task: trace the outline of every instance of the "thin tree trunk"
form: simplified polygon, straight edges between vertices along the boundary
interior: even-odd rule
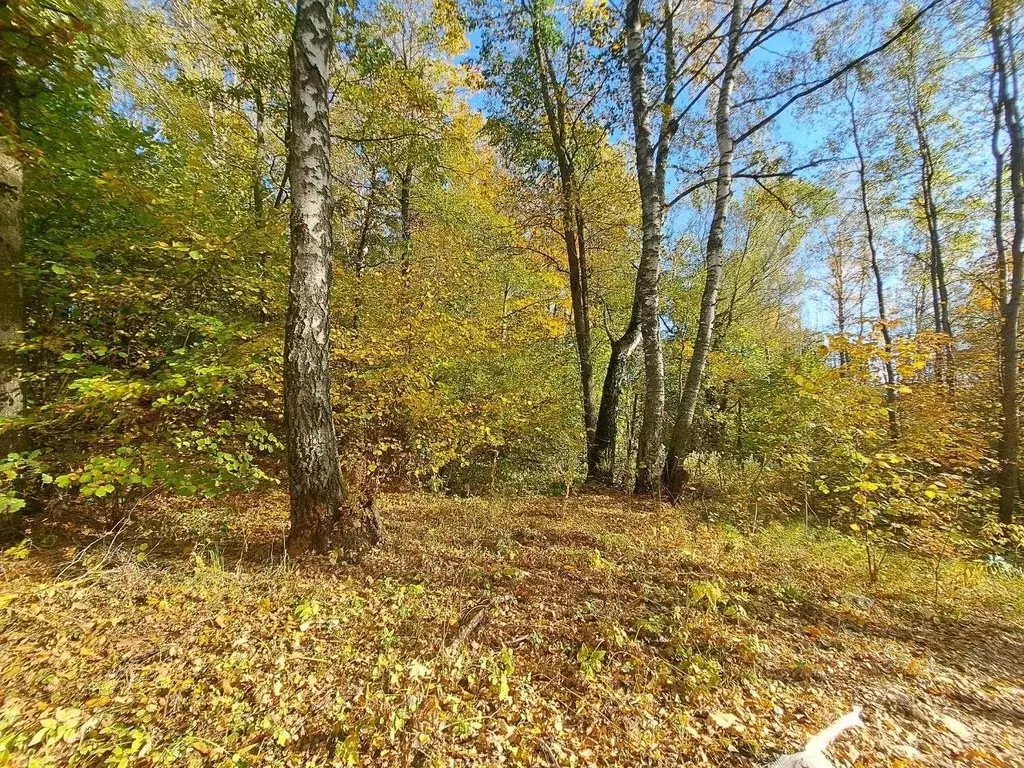
[[[942,250],[937,206],[934,194],[935,168],[930,146],[923,122],[923,117],[915,104],[911,106],[911,116],[918,142],[918,153],[921,166],[920,170],[922,201],[928,234],[929,250],[929,271],[932,294],[934,325],[935,332],[952,337],[952,330],[949,315],[949,299]],[[949,384],[953,384],[952,355],[952,344],[948,341],[943,344],[939,354],[941,362],[939,373]]]
[[[935,333],[942,333],[941,316],[941,301],[938,282],[938,277],[934,258],[934,254],[930,253],[929,258],[929,276],[931,292],[933,321],[933,329]]]
[[[553,65],[541,41],[539,11],[536,6],[531,6],[531,41],[545,115],[559,174],[563,238],[566,251],[574,335],[579,361],[581,385],[581,397],[588,464],[588,479],[590,475],[590,457],[593,453],[598,417],[594,400],[593,367],[591,348],[591,327],[589,315],[589,298],[583,216],[579,206],[579,193],[574,162],[569,151],[566,120],[566,107]]]
[[[844,251],[845,239],[840,239],[838,243],[828,238],[830,257],[828,262],[830,274],[830,289],[829,294],[835,303],[835,313],[837,329],[837,334],[844,344],[847,340],[847,325],[848,321],[847,302],[846,262]],[[839,364],[841,368],[846,367],[849,363],[848,351],[844,347],[839,353]]]
[[[922,280],[915,295],[914,320],[914,328],[915,334],[923,332],[924,327],[924,323],[926,299],[926,288]]]
[[[1004,227],[1005,203],[1004,196],[1005,152],[1000,145],[1000,138],[1002,119],[1002,104],[999,94],[999,86],[997,70],[993,68],[991,79],[991,97],[993,108],[993,128],[991,138],[991,149],[994,160],[994,211],[993,230],[996,252],[996,265],[997,285],[1000,313],[1007,300],[1008,276],[1008,267]],[[997,351],[1001,361],[1002,345],[1000,340]]]
[[[867,268],[864,264],[862,259],[859,259],[860,264],[858,303],[858,326],[857,339],[858,343],[863,341],[865,334],[866,315],[865,312],[865,304],[867,292]]]
[[[335,545],[351,551],[376,541],[377,531],[346,510],[346,495],[341,478],[330,391],[330,301],[332,241],[332,202],[328,113],[328,74],[332,43],[330,6],[323,0],[298,0],[291,52],[291,106],[290,181],[292,205],[291,218],[291,269],[285,343],[285,415],[288,443],[291,524],[287,540],[289,554],[298,555],[309,551],[326,552]]]
[[[931,172],[922,154],[921,184],[922,188],[922,199],[928,232],[929,250],[929,272],[932,295],[934,329],[937,334],[947,332],[948,320],[945,310],[943,297],[945,293],[944,280],[944,272],[941,260],[941,249],[938,232],[937,218],[932,210],[934,205],[931,193]]]
[[[730,19],[727,54],[718,97],[715,125],[719,156],[716,184],[716,199],[707,244],[706,278],[701,301],[699,322],[693,350],[668,451],[665,474],[670,494],[678,494],[686,480],[683,464],[685,457],[692,447],[691,438],[694,416],[714,333],[718,294],[724,269],[725,248],[724,239],[732,193],[732,186],[734,143],[731,133],[730,121],[732,88],[739,63],[739,49],[742,20],[742,0],[733,0]]]
[[[358,330],[360,326],[363,299],[362,292],[362,280],[366,267],[370,231],[372,229],[379,183],[376,170],[373,170],[362,222],[357,239],[352,258],[352,264],[355,275],[356,285],[352,323],[352,330]]]
[[[590,308],[589,276],[584,221],[580,200],[580,193],[574,172],[570,178],[573,197],[573,215],[577,256],[578,281],[580,301],[582,342],[580,346],[581,374],[581,386],[584,394],[583,398],[584,420],[586,435],[587,455],[589,456],[594,444],[597,425],[599,405],[595,403],[594,392],[594,369],[592,351]]]
[[[266,190],[263,177],[263,155],[265,144],[264,124],[265,112],[262,90],[257,86],[253,93],[253,99],[255,118],[255,145],[254,150],[255,158],[252,183],[254,221],[257,230],[262,230],[265,223],[264,213]],[[265,324],[269,322],[269,303],[265,285],[268,257],[267,249],[261,249],[258,253],[259,268],[258,317],[261,323]]]
[[[567,257],[570,282],[570,297],[572,302],[574,335],[577,347],[580,369],[583,416],[588,452],[593,443],[594,434],[596,430],[596,412],[593,394],[593,370],[588,299],[583,292],[584,275],[584,266],[581,262],[573,210],[574,206],[569,196],[573,193],[563,183],[563,231]]]
[[[1022,289],[1024,285],[1024,138],[1018,106],[1016,59],[1011,33],[1005,20],[993,7],[990,21],[995,67],[998,79],[998,97],[1009,145],[1009,167],[1012,201],[1013,234],[1009,251],[1009,283],[1001,309],[1001,394],[1002,428],[999,449],[999,519],[1006,524],[1012,523],[1016,512],[1018,483],[1019,417],[1017,408],[1018,388],[1018,329]],[[999,133],[999,116],[997,112],[994,130]],[[997,214],[1001,231],[1001,211],[997,210]]]
[[[742,454],[743,450],[743,404],[742,399],[737,398],[736,431],[736,443],[737,461],[742,463],[743,458]]]
[[[846,299],[842,279],[839,280],[836,298],[836,312],[838,335],[843,340],[844,346],[847,340],[846,333],[847,318],[846,315]],[[844,368],[848,366],[850,361],[848,351],[845,347],[839,351],[840,366]]]
[[[935,326],[937,331],[952,336],[952,331],[949,316],[949,301],[941,243],[937,208],[934,197],[934,170],[929,145],[921,127],[919,135],[922,169],[922,193],[928,230],[931,267],[934,278],[936,300],[935,309]]]
[[[652,107],[648,100],[645,71],[646,57],[644,49],[642,16],[639,0],[627,0],[625,11],[626,21],[627,59],[635,141],[636,161],[641,203],[642,225],[642,248],[635,289],[640,305],[640,319],[644,358],[645,384],[644,405],[637,454],[636,492],[647,493],[654,489],[660,476],[661,437],[664,408],[664,366],[660,335],[659,306],[659,276],[663,245],[663,191],[659,190],[656,178],[650,114]]]
[[[635,452],[637,432],[636,427],[639,398],[639,392],[634,392],[630,411],[627,415],[626,446],[625,460],[624,464],[627,477],[623,480],[628,481],[628,475],[630,468],[634,466],[633,460]]]
[[[991,137],[991,150],[994,161],[994,177],[993,236],[996,252],[995,273],[996,271],[998,304],[1000,316],[1000,330],[997,335],[996,344],[997,375],[1000,383],[1000,399],[1002,394],[1003,360],[1003,340],[1002,335],[1003,315],[1007,304],[1009,278],[1006,242],[1004,228],[1005,205],[1004,179],[1006,168],[1006,154],[999,143],[1002,127],[1002,103],[999,86],[998,68],[994,66],[990,76],[990,96],[993,112],[993,125]]]
[[[399,201],[402,245],[402,256],[401,271],[403,279],[407,283],[411,268],[412,232],[412,209],[411,197],[414,168],[414,164],[409,159],[400,178],[400,197]]]
[[[872,218],[868,197],[866,165],[859,136],[853,99],[847,96],[851,120],[852,135],[858,161],[858,171],[860,199],[865,222],[867,243],[870,257],[870,266],[874,279],[877,305],[883,341],[886,407],[890,437],[895,440],[898,436],[898,422],[896,406],[896,379],[893,358],[893,343],[886,308],[884,294],[884,285],[879,263]]]

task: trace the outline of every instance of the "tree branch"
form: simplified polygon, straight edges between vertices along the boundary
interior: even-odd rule
[[[852,60],[822,80],[798,92],[788,99],[777,109],[750,127],[734,140],[738,144],[771,123],[794,103],[834,82],[873,56],[886,50],[917,24],[925,14],[941,4],[945,0],[933,0],[929,4],[921,8],[909,21],[904,24],[891,36],[879,45]]]

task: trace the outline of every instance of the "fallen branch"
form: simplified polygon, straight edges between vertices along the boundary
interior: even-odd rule
[[[488,608],[492,605],[490,601],[477,608],[462,626],[454,637],[447,644],[441,654],[443,658],[448,659],[454,658],[460,650],[480,628],[485,622]]]
[[[824,752],[839,735],[849,728],[858,727],[863,727],[864,723],[860,718],[861,708],[857,706],[853,711],[843,716],[828,727],[809,739],[803,751],[796,754],[783,756],[766,768],[835,768],[833,763],[825,756]]]

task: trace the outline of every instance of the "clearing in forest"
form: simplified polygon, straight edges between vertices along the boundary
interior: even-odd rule
[[[167,499],[147,508],[120,532],[102,534],[69,517],[36,521],[29,543],[3,555],[0,597],[0,763],[16,765],[235,765],[348,766],[521,765],[526,766],[757,765],[798,750],[809,735],[855,705],[863,705],[866,728],[847,733],[830,752],[836,766],[1011,766],[1024,764],[1024,580],[954,560],[935,563],[893,555],[873,588],[866,585],[862,553],[854,543],[822,529],[775,525],[747,531],[701,521],[693,511],[610,496],[466,500],[401,494],[383,500],[389,543],[354,566],[316,559],[296,565],[282,561],[288,499],[274,492],[217,503]]]

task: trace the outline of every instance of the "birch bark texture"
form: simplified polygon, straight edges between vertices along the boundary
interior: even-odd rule
[[[333,419],[329,370],[330,356],[330,300],[332,273],[332,200],[328,106],[328,83],[332,38],[330,6],[323,0],[298,0],[290,55],[291,61],[289,176],[292,204],[290,220],[291,264],[285,339],[285,415],[288,443],[290,505],[290,529],[287,542],[289,554],[298,555],[311,551],[323,553],[335,546],[345,551],[358,550],[376,542],[378,530],[363,525],[363,519],[350,508],[339,465],[337,441]]]
[[[686,480],[683,462],[692,445],[692,430],[697,401],[703,381],[714,333],[719,289],[724,271],[725,251],[725,233],[732,196],[734,143],[731,128],[731,105],[733,86],[741,58],[740,45],[742,26],[742,0],[733,0],[730,12],[727,52],[716,107],[715,127],[718,150],[718,160],[715,203],[707,243],[706,256],[706,278],[701,300],[698,328],[688,371],[680,397],[680,403],[673,429],[666,462],[665,472],[669,493],[678,494]]]
[[[659,323],[659,282],[663,243],[663,195],[657,184],[651,122],[651,108],[647,91],[645,71],[646,58],[640,0],[628,0],[625,10],[628,76],[634,128],[636,162],[641,202],[642,230],[642,245],[635,290],[640,307],[640,321],[644,361],[645,385],[644,405],[638,446],[635,488],[638,493],[650,493],[660,481],[661,467],[662,427],[664,408],[664,366]]]

